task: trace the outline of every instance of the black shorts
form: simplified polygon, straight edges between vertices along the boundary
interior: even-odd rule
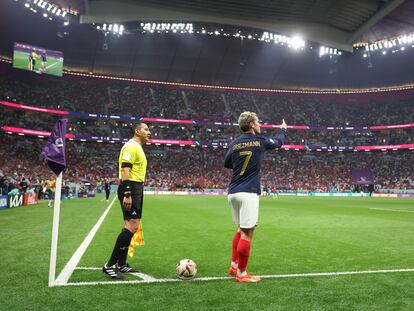
[[[131,189],[132,206],[130,210],[126,211],[123,206],[124,190],[122,186],[122,183],[118,188],[118,198],[120,202],[124,220],[135,219],[141,219],[142,215],[143,203],[143,184],[142,182],[138,182],[130,181]]]

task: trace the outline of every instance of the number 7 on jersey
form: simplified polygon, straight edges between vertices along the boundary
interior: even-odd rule
[[[241,177],[245,172],[248,164],[250,160],[252,155],[252,151],[241,151],[240,154],[240,156],[246,156],[246,157],[243,164],[240,174]]]

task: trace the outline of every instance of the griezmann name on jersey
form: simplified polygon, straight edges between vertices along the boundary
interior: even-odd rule
[[[250,133],[244,133],[230,143],[228,152],[226,153],[224,167],[233,170],[232,178],[229,187],[228,194],[242,192],[254,193],[261,194],[260,178],[261,162],[262,162],[265,151],[281,147],[287,137],[286,130],[282,129],[280,134],[276,139],[268,138]]]

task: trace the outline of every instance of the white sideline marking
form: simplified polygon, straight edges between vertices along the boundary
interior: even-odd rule
[[[394,212],[405,212],[414,213],[414,211],[408,210],[398,210],[383,208],[370,208],[368,209],[375,210],[391,211]]]
[[[68,281],[73,272],[80,260],[83,255],[90,244],[94,236],[113,205],[117,197],[115,196],[114,198],[97,222],[88,234],[82,243],[78,248],[66,265],[59,275],[55,281],[54,285],[65,285]]]
[[[303,274],[284,274],[268,275],[264,275],[258,276],[264,279],[276,278],[291,278],[306,277],[329,276],[347,275],[366,274],[393,273],[414,272],[414,269],[392,269],[388,270],[366,270],[360,271],[338,272],[307,273]],[[120,281],[109,281],[87,282],[76,282],[72,283],[58,284],[61,286],[74,286],[97,285],[122,284],[162,283],[183,282],[177,278],[172,279],[164,278],[165,279],[142,280]],[[202,281],[223,280],[235,279],[234,277],[203,277],[199,278],[196,278],[190,282]]]
[[[154,281],[157,279],[153,277],[153,276],[139,272],[134,272],[136,273],[128,273],[130,274],[138,277],[144,280],[145,281]],[[98,267],[76,267],[76,270],[102,270],[102,268]]]

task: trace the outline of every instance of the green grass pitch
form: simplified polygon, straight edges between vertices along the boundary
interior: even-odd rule
[[[48,275],[53,211],[43,202],[36,206],[0,210],[0,244],[2,263],[0,278],[0,292],[1,310],[303,310],[414,310],[414,272],[280,278],[268,278],[257,284],[238,284],[232,279],[205,281],[183,281],[171,283],[131,284],[48,287]],[[256,275],[268,275],[414,268],[414,200],[390,198],[349,198],[282,197],[261,199],[260,220],[253,242],[249,270]],[[175,266],[180,259],[189,257],[199,265],[197,277],[226,276],[230,258],[230,245],[234,229],[225,196],[148,196],[144,202],[143,225],[146,245],[136,249],[136,254],[129,262],[154,278],[175,278]],[[93,199],[76,199],[64,201],[61,209],[57,271],[60,272],[109,204],[99,196]],[[80,262],[78,267],[101,267],[109,257],[116,237],[122,226],[120,205],[116,201]],[[75,270],[69,282],[109,281],[106,276],[95,270]],[[127,276],[128,280],[139,280],[132,276]]]
[[[47,60],[46,70],[45,74],[48,74],[58,76],[62,76],[63,66],[63,62],[60,61],[49,57]],[[19,51],[14,51],[13,62],[13,66],[16,68],[21,69],[28,70],[28,59],[29,55],[30,54]],[[36,59],[35,67],[35,71],[39,71],[41,67],[41,61],[40,59]]]

